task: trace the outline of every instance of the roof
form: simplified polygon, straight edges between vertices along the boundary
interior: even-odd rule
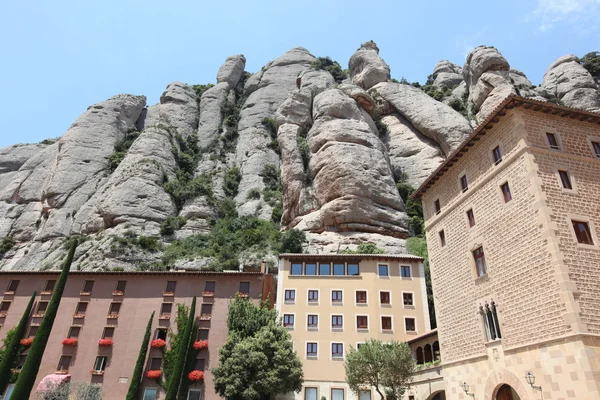
[[[76,276],[80,275],[85,276],[89,276],[118,275],[123,276],[127,275],[144,276],[193,276],[197,275],[206,276],[224,276],[228,275],[243,276],[259,276],[264,274],[259,272],[220,271],[100,271],[96,272],[92,271],[70,271],[68,276]],[[0,271],[0,276],[5,275],[56,275],[60,274],[60,270],[43,271],[21,270],[11,270],[9,271]]]
[[[433,336],[437,336],[438,333],[436,328],[432,330],[423,334],[410,339],[406,342],[409,344],[419,341],[419,340],[427,338]]]
[[[402,260],[408,260],[423,261],[424,259],[418,256],[407,254],[339,254],[335,253],[325,254],[314,254],[292,253],[284,253],[279,256],[280,259],[310,259],[319,260],[342,259],[355,259],[359,258],[362,259],[369,258]]]
[[[477,126],[471,135],[468,136],[459,147],[452,152],[445,160],[418,188],[411,197],[414,199],[418,199],[454,164],[472,147],[480,140],[480,136],[485,135],[500,119],[506,115],[508,110],[518,107],[528,110],[538,111],[543,113],[565,117],[582,121],[600,124],[600,114],[571,108],[552,103],[523,98],[511,93],[489,115],[486,119]]]

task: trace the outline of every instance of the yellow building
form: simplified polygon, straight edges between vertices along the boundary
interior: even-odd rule
[[[600,399],[600,243],[597,230],[600,225],[600,115],[510,95],[473,133],[420,187],[414,195],[423,201],[440,347],[443,360],[438,372],[443,379],[443,391],[447,399],[509,400]],[[417,400],[427,400],[437,395],[417,373],[411,395]]]
[[[330,400],[349,400],[360,398],[350,391],[345,383],[344,356],[351,346],[356,347],[370,338],[386,341],[407,341],[429,331],[430,327],[422,258],[410,255],[312,254],[282,254],[278,274],[277,308],[284,324],[289,330],[294,342],[295,349],[303,361],[305,385],[301,393],[292,395],[295,399],[318,400],[324,397]],[[370,392],[366,391],[359,395],[361,400],[376,399]]]

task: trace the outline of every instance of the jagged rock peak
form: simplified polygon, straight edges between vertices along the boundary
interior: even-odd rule
[[[379,56],[379,49],[374,41],[370,41],[362,44],[360,48],[352,55],[349,61],[350,78],[354,84],[359,86],[366,90],[381,82],[385,82],[389,80],[391,76],[389,65]]]
[[[488,71],[510,71],[510,66],[508,62],[500,52],[494,47],[481,45],[472,50],[467,57],[463,70],[464,79],[469,85],[473,85],[480,77],[484,73]]]
[[[453,88],[460,84],[463,80],[462,72],[462,68],[458,65],[454,64],[447,60],[442,60],[435,66],[432,76],[433,74],[434,81],[433,86],[446,86],[450,88]]]
[[[241,54],[228,57],[223,65],[219,69],[217,75],[217,82],[220,83],[224,82],[228,84],[230,88],[235,87],[244,73],[246,59],[244,55]]]

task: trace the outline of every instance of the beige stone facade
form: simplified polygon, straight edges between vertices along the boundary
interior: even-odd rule
[[[467,382],[476,399],[553,399],[600,399],[600,351],[600,244],[596,230],[600,223],[600,156],[592,142],[600,143],[600,115],[582,112],[550,104],[510,96],[474,133],[416,192],[423,202],[440,345],[443,358],[441,371],[447,399],[468,399],[460,384]],[[523,378],[530,371],[543,393],[533,389]],[[576,236],[575,225],[583,237]]]
[[[288,396],[295,399],[317,400],[324,396],[328,399],[352,400],[358,397],[351,392],[345,382],[344,357],[348,350],[371,338],[387,341],[407,341],[430,330],[422,258],[406,255],[329,255],[288,254],[281,257],[278,279],[277,308],[293,339],[295,348],[304,365],[304,387],[301,393]],[[373,391],[368,395],[371,400],[379,396]],[[342,324],[334,327],[334,321]],[[365,392],[361,400],[367,399]]]

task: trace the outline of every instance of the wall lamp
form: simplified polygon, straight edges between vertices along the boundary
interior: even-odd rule
[[[525,377],[526,382],[535,390],[540,391],[542,391],[542,388],[543,387],[534,385],[535,383],[535,376],[530,372],[528,372]]]
[[[470,386],[465,382],[464,381],[462,385],[461,385],[465,393],[466,394],[474,398],[475,397],[474,393],[469,393],[469,390]]]

